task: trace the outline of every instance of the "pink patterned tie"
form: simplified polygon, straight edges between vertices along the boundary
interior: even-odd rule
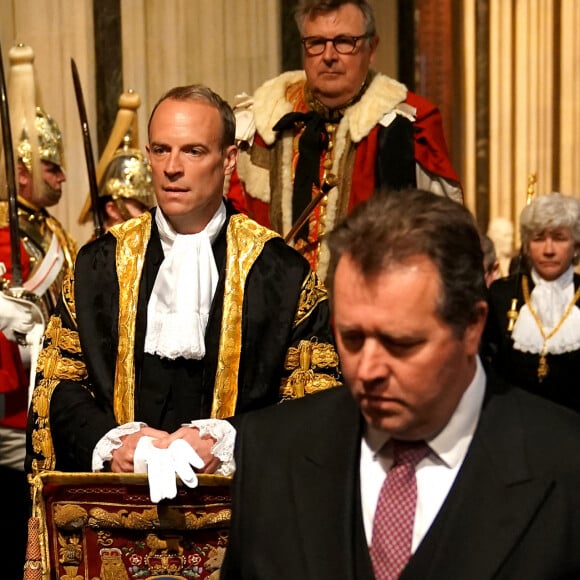
[[[411,555],[412,537],[417,496],[417,487],[414,467],[429,453],[429,448],[424,441],[412,442],[393,440],[393,449],[394,461],[381,488],[374,519],[370,553],[376,580],[394,580],[398,578]]]

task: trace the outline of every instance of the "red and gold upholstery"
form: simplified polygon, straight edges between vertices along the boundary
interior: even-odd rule
[[[147,477],[141,474],[41,472],[40,473],[31,480],[33,492],[33,513],[30,521],[25,580],[98,580],[161,579],[168,580],[217,579],[226,547],[230,518],[230,478],[200,474],[198,487],[194,489],[178,484],[177,498],[155,504],[150,501]]]

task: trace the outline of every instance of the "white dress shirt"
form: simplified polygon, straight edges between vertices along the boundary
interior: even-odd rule
[[[416,550],[434,520],[450,490],[466,455],[479,419],[485,391],[486,376],[479,358],[477,358],[476,373],[447,424],[435,437],[426,442],[432,451],[416,467],[417,488],[417,502],[412,543],[412,553]],[[374,514],[380,491],[387,473],[393,462],[392,445],[386,445],[389,435],[369,427],[367,434],[361,439],[360,475],[362,510],[367,543],[371,545]]]

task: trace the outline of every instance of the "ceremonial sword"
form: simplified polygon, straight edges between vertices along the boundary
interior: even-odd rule
[[[2,133],[5,163],[5,167],[9,209],[9,222],[12,280],[12,288],[21,288],[23,284],[21,258],[20,235],[18,220],[17,195],[14,159],[10,121],[5,79],[1,46],[0,47],[0,123],[2,126]]]
[[[96,177],[96,173],[88,123],[84,99],[77,67],[75,61],[71,57],[71,67],[76,99],[77,103],[83,136],[84,149],[87,168],[92,210],[94,230],[94,238],[100,237],[104,232],[102,217],[98,208],[98,186]]]

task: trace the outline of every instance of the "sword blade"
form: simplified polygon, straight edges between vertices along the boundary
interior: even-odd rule
[[[0,119],[2,127],[2,134],[5,163],[6,180],[8,192],[10,241],[12,281],[12,287],[17,288],[21,288],[23,283],[22,276],[20,234],[18,219],[16,180],[15,171],[13,144],[11,132],[11,128],[3,62],[2,50],[0,45]]]
[[[73,81],[83,136],[84,149],[87,168],[92,210],[94,230],[94,236],[98,237],[102,235],[104,230],[100,213],[98,209],[98,187],[92,147],[84,99],[77,67],[75,61],[71,57],[71,65]]]

